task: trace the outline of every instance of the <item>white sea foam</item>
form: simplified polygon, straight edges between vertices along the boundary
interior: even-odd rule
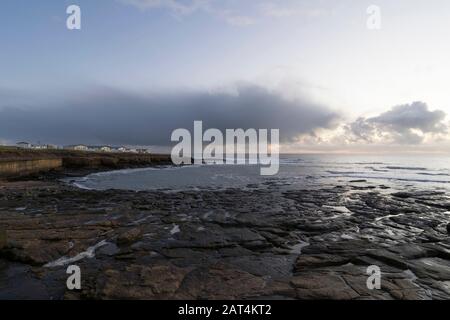
[[[98,243],[93,246],[89,247],[86,251],[82,252],[77,255],[73,257],[67,257],[65,256],[58,259],[52,262],[50,262],[44,265],[44,267],[49,268],[59,267],[67,265],[81,260],[87,258],[91,259],[95,257],[95,251],[99,248],[109,243],[105,240],[102,240],[102,241]]]
[[[301,254],[303,248],[309,246],[310,244],[310,243],[305,241],[301,241],[301,242],[297,244],[292,246],[291,249],[291,253],[294,254]]]
[[[344,214],[349,215],[353,213],[346,207],[344,206],[334,206],[324,205],[321,207],[333,209],[335,211]]]
[[[173,235],[179,233],[181,231],[179,226],[177,225],[176,225],[171,229],[170,234]]]

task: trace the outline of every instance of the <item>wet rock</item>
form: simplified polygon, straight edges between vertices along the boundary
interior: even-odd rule
[[[303,273],[296,276],[291,279],[291,284],[296,288],[296,297],[299,299],[322,299],[345,300],[354,299],[360,296],[358,293],[346,284],[346,282],[340,277],[336,275],[325,273]]]
[[[7,237],[6,230],[2,229],[0,229],[0,250],[1,250],[6,247],[7,243]]]
[[[113,256],[119,253],[120,251],[118,247],[113,243],[107,243],[107,244],[101,247],[97,250],[97,257],[101,257],[103,255],[109,256]]]
[[[388,250],[399,256],[409,259],[416,259],[425,257],[430,256],[437,253],[437,251],[432,249],[431,247],[427,247],[422,245],[410,244],[402,244],[404,245],[400,245],[389,248]]]
[[[450,261],[439,258],[424,258],[416,260],[410,262],[410,268],[418,277],[423,278],[429,278],[441,281],[450,281]]]
[[[134,192],[113,190],[101,191],[82,190],[54,183],[44,186],[28,186],[24,189],[2,189],[0,196],[0,229],[8,233],[7,245],[0,249],[2,258],[8,272],[0,272],[0,283],[5,284],[0,290],[0,295],[11,293],[29,297],[34,292],[17,292],[13,283],[29,283],[30,273],[49,296],[76,299],[94,298],[103,299],[224,299],[279,298],[318,299],[449,299],[450,242],[445,230],[448,224],[447,210],[440,204],[449,202],[445,193],[411,191],[406,189],[395,196],[368,189],[362,181],[356,190],[347,184],[312,190],[280,191],[277,182],[272,189],[167,192],[159,191]],[[83,271],[83,290],[65,294],[65,268],[45,268],[44,265],[61,257],[76,258]],[[383,274],[381,290],[368,290],[366,268],[370,265],[379,265]],[[103,241],[107,243],[89,255],[88,249]],[[26,267],[27,272],[13,272],[18,265]]]
[[[222,263],[218,263],[206,268],[200,268],[188,274],[184,280],[177,296],[178,298],[187,299],[225,299],[250,298],[259,296],[263,294],[266,283],[264,279]]]
[[[413,196],[411,193],[405,192],[395,192],[397,193],[392,193],[392,196],[403,199],[405,199],[409,198]]]
[[[170,265],[159,265],[151,266],[135,265],[133,264],[128,266],[122,271],[111,269],[105,270],[103,279],[97,284],[94,298],[101,299],[166,299],[173,296],[179,288],[183,279],[189,270],[180,268]]]
[[[120,245],[128,244],[133,243],[137,241],[141,238],[142,234],[142,230],[139,228],[134,228],[120,234],[117,238],[117,243]]]
[[[418,285],[414,284],[411,280],[407,279],[394,279],[392,280],[382,282],[383,289],[384,287],[394,299],[401,300],[421,300],[426,298],[427,294],[425,290],[421,289]]]
[[[326,254],[317,254],[315,255],[301,255],[297,260],[295,264],[295,271],[297,272],[306,270],[310,270],[314,268],[321,268],[340,265],[343,265],[349,262],[351,260],[348,258],[334,255]]]
[[[287,282],[277,281],[273,281],[267,285],[267,296],[266,294],[267,299],[277,299],[292,300],[296,298],[296,291],[294,287],[288,283]]]
[[[388,265],[404,270],[408,269],[408,266],[406,262],[397,255],[393,254],[386,250],[377,250],[373,251],[370,251],[366,254],[370,257],[374,259],[382,262]]]

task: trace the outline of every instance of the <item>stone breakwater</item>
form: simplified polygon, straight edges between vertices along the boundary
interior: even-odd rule
[[[129,168],[135,168],[159,165],[166,165],[172,163],[169,155],[145,154],[119,153],[99,153],[61,150],[47,150],[43,151],[35,150],[30,150],[10,149],[6,150],[0,149],[0,178],[12,179],[17,178],[21,178],[31,175],[37,175],[51,170],[62,175],[72,174],[77,175],[84,174],[99,170],[111,170]]]
[[[88,191],[52,182],[39,183],[5,185],[0,191],[0,298],[87,299],[241,299],[262,298],[305,299],[450,299],[450,241],[447,229],[450,216],[450,198],[445,192],[427,191],[391,191],[382,186],[374,188],[359,183],[324,187],[319,190],[305,190],[281,191],[277,185],[268,183],[267,189],[242,190],[173,192]],[[66,289],[66,268],[70,263],[80,266],[82,273],[82,290],[73,292]],[[380,290],[368,290],[366,268],[371,265],[380,266],[382,274]]]
[[[62,159],[35,159],[31,160],[22,160],[4,161],[0,161],[0,177],[17,177],[24,176],[37,173],[51,170],[60,169],[63,165]]]

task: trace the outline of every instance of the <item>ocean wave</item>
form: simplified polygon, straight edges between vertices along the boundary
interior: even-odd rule
[[[304,160],[299,158],[297,159],[286,159],[280,158],[279,163],[282,164],[292,164],[303,163],[304,161]]]
[[[433,176],[450,176],[450,174],[444,173],[432,173],[421,172],[417,173],[418,175]]]
[[[421,167],[415,167],[399,166],[386,166],[388,167],[384,167],[391,170],[428,170],[427,168]]]
[[[380,169],[372,167],[366,167],[364,168],[369,169],[376,172],[389,172],[389,170],[384,169]]]
[[[87,185],[82,184],[82,182],[75,182],[71,183],[74,184],[72,185],[80,189],[87,190],[93,190],[95,189],[85,186]]]
[[[163,170],[168,169],[173,167],[169,166],[162,166],[160,167],[153,167],[139,168],[125,169],[108,171],[93,173],[88,175],[87,177],[101,177],[113,175],[126,175],[131,173],[135,173],[151,171],[156,170]],[[176,168],[182,168],[180,167],[175,167]]]
[[[361,174],[365,173],[363,172],[346,171],[334,171],[328,170],[325,172],[332,174],[341,174],[343,175],[350,174],[348,175],[352,174],[350,175],[357,174]]]
[[[346,175],[342,174],[344,175],[332,176],[335,178],[339,177],[344,178],[351,178],[366,179],[371,180],[369,179],[378,180],[399,181],[410,182],[431,183],[438,183],[449,184],[450,182],[450,181],[446,180],[421,179],[415,178],[406,178],[387,176],[374,176],[361,174],[351,175]]]
[[[386,163],[380,162],[357,162],[353,164],[362,165],[383,165]]]

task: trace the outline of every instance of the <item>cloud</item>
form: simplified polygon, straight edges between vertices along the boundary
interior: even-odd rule
[[[257,23],[255,19],[249,16],[235,13],[233,10],[220,8],[216,5],[214,5],[212,0],[187,0],[183,1],[179,0],[117,0],[121,3],[134,6],[142,10],[162,8],[168,10],[177,16],[186,16],[200,11],[219,18],[233,26],[248,26]]]
[[[238,85],[233,92],[193,92],[161,93],[149,95],[138,94],[107,88],[98,88],[83,92],[73,93],[71,97],[66,96],[58,101],[49,101],[45,104],[24,108],[13,106],[0,109],[0,137],[10,140],[27,140],[31,142],[40,141],[44,143],[69,144],[75,143],[125,145],[169,145],[171,132],[178,128],[192,129],[194,120],[202,120],[205,128],[217,128],[221,130],[237,128],[249,129],[247,128],[279,128],[281,141],[291,141],[300,135],[309,133],[319,128],[331,128],[340,116],[325,107],[309,102],[305,99],[289,100],[277,93],[255,85]]]
[[[285,4],[281,5],[278,3],[268,2],[260,5],[260,10],[263,16],[275,18],[283,18],[297,16],[315,17],[324,15],[326,12],[324,9],[300,7],[298,3],[290,4]]]
[[[433,111],[428,110],[427,104],[420,102],[413,102],[415,103],[401,105],[393,107],[390,111],[385,112],[376,117],[370,118],[367,120],[373,123],[389,127],[395,130],[414,129],[418,129],[425,133],[426,132],[441,132],[445,131],[445,126],[442,122],[445,117],[445,113],[439,110]]]
[[[414,103],[395,106],[388,111],[374,117],[366,118],[362,117],[351,123],[345,127],[351,141],[380,142],[407,144],[418,144],[423,142],[428,138],[447,134],[448,126],[445,122],[446,114],[440,110],[430,111],[426,103],[420,102],[412,102]]]
[[[254,1],[249,3],[245,2],[226,0],[217,1],[211,0],[115,0],[121,3],[139,8],[141,10],[164,9],[168,10],[177,17],[186,16],[193,14],[197,12],[202,12],[218,18],[233,26],[247,26],[256,24],[265,18],[286,18],[299,16],[313,18],[329,14],[328,11],[316,5],[312,8],[311,4],[302,2],[289,0],[274,2],[268,2]]]
[[[227,23],[233,26],[247,26],[252,25],[256,23],[255,19],[252,18],[247,16],[242,16],[224,13],[222,15]]]
[[[29,94],[24,93],[19,90],[2,87],[0,87],[0,108],[7,105],[14,104],[25,104],[29,97],[30,98]]]
[[[179,15],[188,15],[209,5],[209,0],[192,0],[188,1],[170,0],[118,0],[122,3],[135,6],[142,10],[149,9],[163,8],[168,9]]]

